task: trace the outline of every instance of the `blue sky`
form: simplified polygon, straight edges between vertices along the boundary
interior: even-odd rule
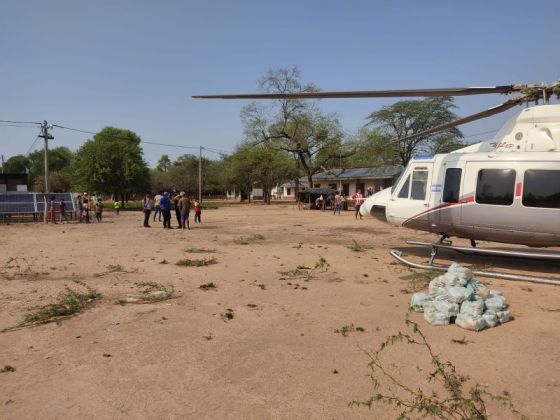
[[[193,94],[257,92],[257,81],[270,69],[298,66],[304,82],[312,82],[324,90],[359,90],[471,86],[550,82],[560,79],[560,34],[557,23],[560,13],[559,1],[383,1],[150,1],[138,0],[104,1],[55,0],[49,1],[3,0],[0,16],[0,120],[43,121],[94,131],[109,125],[134,130],[146,141],[208,147],[229,151],[244,137],[238,112],[247,101],[206,101],[190,99]],[[328,112],[337,112],[345,130],[350,134],[363,125],[368,114],[393,101],[382,99],[321,100],[320,106]],[[28,151],[38,129],[0,126],[0,152],[6,157]],[[456,99],[460,116],[503,103],[505,96],[487,95]],[[497,129],[516,109],[502,115],[461,127],[466,136]],[[56,128],[52,146],[64,145],[76,150],[89,136]],[[145,158],[152,166],[164,152],[174,158],[188,150],[144,145]],[[467,138],[488,138],[489,134]]]

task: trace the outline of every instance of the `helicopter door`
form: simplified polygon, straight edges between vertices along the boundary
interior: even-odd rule
[[[387,220],[396,225],[401,225],[406,224],[407,227],[420,228],[419,224],[427,224],[427,216],[423,216],[428,209],[430,191],[429,186],[431,181],[432,163],[423,163],[412,166],[402,178],[390,200],[387,207]]]
[[[443,165],[438,180],[443,180],[443,185],[432,186],[432,191],[435,195],[434,209],[429,214],[430,223],[433,231],[440,233],[450,233],[460,224],[461,218],[461,207],[460,202],[462,181],[464,173],[464,165],[459,162],[455,162],[450,165]]]

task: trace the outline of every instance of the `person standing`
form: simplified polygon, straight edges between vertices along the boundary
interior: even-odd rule
[[[195,199],[194,203],[195,217],[195,223],[199,222],[200,224],[201,222],[201,204],[199,201]]]
[[[149,225],[150,216],[152,207],[152,201],[149,194],[146,194],[142,201],[142,207],[144,215],[144,228],[148,228],[152,227]]]
[[[352,195],[352,199],[354,200],[355,206],[355,218],[357,219],[359,214],[361,220],[362,219],[362,215],[360,213],[360,208],[363,202],[363,196],[360,189],[358,189],[356,193]]]
[[[178,224],[178,228],[181,228],[183,224],[182,221],[181,217],[181,213],[179,205],[179,201],[182,197],[180,193],[176,191],[174,191],[173,196],[173,202],[175,214]]]
[[[95,204],[95,211],[97,223],[102,221],[102,213],[103,205],[101,199],[102,198],[98,198]]]
[[[155,195],[154,200],[154,215],[153,219],[154,223],[156,220],[156,216],[158,216],[159,214],[158,221],[161,221],[162,215],[162,213],[160,203],[161,197],[162,199],[161,190],[159,193]]]
[[[191,202],[185,192],[180,192],[180,198],[178,201],[178,205],[180,212],[181,225],[182,229],[190,229],[189,222],[189,217],[191,205]]]
[[[166,228],[171,229],[171,200],[170,200],[167,192],[164,192],[160,200],[160,205],[163,216],[163,227]]]
[[[338,212],[339,216],[341,213],[342,201],[342,197],[338,190],[336,193],[334,197],[334,206],[333,215],[334,215]]]
[[[81,195],[78,195],[77,197],[77,201],[79,213],[79,222],[81,223],[83,222],[84,212],[84,206],[83,199]]]
[[[84,193],[83,203],[84,211],[84,222],[87,224],[91,223],[90,222],[90,218],[89,214],[90,210],[90,201],[88,196],[87,193]]]
[[[114,201],[114,208],[116,212],[116,215],[119,215],[120,209],[120,205],[121,207],[120,201],[117,199],[118,200]]]
[[[59,204],[60,219],[60,223],[62,223],[64,217],[64,221],[68,222],[68,219],[66,215],[66,205],[63,198],[62,198]]]
[[[51,196],[50,199],[49,204],[50,220],[52,224],[56,224],[55,213],[55,196]]]

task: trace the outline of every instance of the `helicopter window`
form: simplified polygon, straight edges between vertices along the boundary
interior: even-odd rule
[[[398,198],[408,198],[409,193],[410,175],[409,175],[401,188],[398,194]]]
[[[481,204],[500,205],[511,205],[513,201],[515,185],[516,172],[512,169],[484,169],[479,171],[476,192],[476,202]]]
[[[415,170],[413,173],[412,178],[411,193],[410,198],[413,200],[425,200],[426,196],[427,185],[428,175],[428,171],[422,170]]]
[[[443,202],[453,203],[457,203],[459,201],[460,185],[461,181],[462,169],[460,168],[448,168],[446,171],[443,192]]]
[[[560,170],[526,170],[524,177],[524,181],[522,201],[522,205],[529,207],[554,208],[560,208]]]

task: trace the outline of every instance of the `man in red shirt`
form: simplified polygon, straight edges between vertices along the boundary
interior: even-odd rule
[[[360,189],[358,189],[356,193],[352,195],[352,199],[354,200],[355,204],[355,216],[356,220],[359,214],[360,218],[362,220],[362,216],[359,211],[361,206],[363,202],[363,196]]]

